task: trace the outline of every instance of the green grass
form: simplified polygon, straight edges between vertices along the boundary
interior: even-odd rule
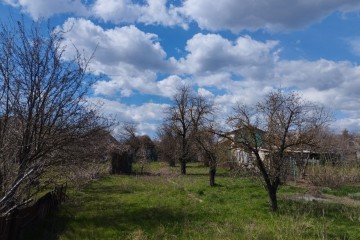
[[[187,176],[170,175],[166,176],[151,175],[133,176],[111,176],[92,183],[82,190],[69,192],[70,200],[64,204],[54,218],[50,218],[36,229],[32,229],[26,232],[25,239],[360,239],[360,209],[342,205],[314,202],[295,202],[288,200],[283,196],[293,193],[303,192],[303,189],[292,186],[283,186],[280,191],[279,212],[274,214],[269,211],[266,192],[260,183],[252,179],[228,177],[223,169],[216,180],[218,185],[212,188],[208,186],[208,169],[194,165],[190,165]],[[147,167],[147,171],[160,171],[163,167],[157,164]],[[178,172],[178,168],[169,170],[169,172]]]
[[[358,186],[341,186],[343,187],[335,188],[330,188],[326,187],[322,189],[323,194],[324,193],[342,197],[344,196],[359,195],[360,193],[360,187]]]

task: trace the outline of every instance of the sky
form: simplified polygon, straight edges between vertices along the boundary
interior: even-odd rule
[[[287,91],[297,91],[306,99],[324,106],[334,113],[335,118],[331,126],[336,132],[345,129],[359,132],[360,125],[360,0],[354,0],[199,0],[34,0],[0,0],[0,20],[5,23],[10,18],[17,18],[23,15],[26,24],[36,21],[48,21],[54,26],[65,31],[64,44],[68,47],[66,56],[71,57],[74,45],[86,56],[94,55],[90,66],[89,73],[96,75],[98,79],[88,97],[89,102],[100,104],[102,113],[118,120],[138,123],[139,133],[154,136],[174,93],[179,85],[184,84],[190,85],[198,93],[214,101],[223,117],[230,114],[234,105],[238,103],[251,105],[262,99],[269,92],[280,89]]]

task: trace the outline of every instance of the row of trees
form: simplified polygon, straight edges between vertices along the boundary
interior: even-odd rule
[[[318,139],[319,134],[330,120],[328,113],[323,108],[304,100],[296,93],[286,93],[279,91],[269,93],[264,99],[253,106],[238,105],[233,109],[233,113],[227,118],[226,126],[220,126],[215,122],[216,110],[213,104],[202,96],[197,95],[187,86],[182,86],[174,96],[172,105],[166,113],[166,118],[159,132],[161,153],[163,157],[168,158],[173,166],[176,159],[181,163],[181,173],[186,175],[186,164],[191,158],[191,153],[202,152],[209,162],[210,168],[210,185],[214,186],[217,161],[224,150],[224,142],[229,142],[228,148],[239,148],[249,154],[251,163],[257,170],[262,179],[269,196],[272,211],[277,211],[277,192],[281,183],[285,180],[283,177],[288,169],[288,158],[291,153],[314,150],[320,147]],[[266,157],[262,156],[265,150]]]

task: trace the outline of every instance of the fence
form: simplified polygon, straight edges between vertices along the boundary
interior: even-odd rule
[[[55,188],[53,191],[49,192],[42,197],[34,204],[28,207],[14,209],[10,214],[6,216],[0,217],[0,240],[13,240],[18,239],[21,232],[25,227],[35,223],[35,222],[43,219],[58,208],[59,205],[66,200],[66,185],[63,185]]]

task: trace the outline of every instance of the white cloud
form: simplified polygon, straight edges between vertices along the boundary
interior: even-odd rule
[[[0,0],[1,1],[13,7],[20,8],[21,11],[30,15],[33,19],[37,20],[40,18],[48,18],[56,14],[67,13],[71,13],[80,16],[89,16],[101,19],[105,21],[117,24],[122,23],[132,23],[157,24],[165,26],[181,26],[186,29],[187,28],[187,24],[183,17],[179,14],[178,8],[175,7],[166,0],[146,0],[143,4],[135,3],[131,0],[95,0],[92,4],[86,3],[89,1],[75,0]]]
[[[349,62],[336,62],[322,59],[315,61],[307,61],[303,60],[295,61],[280,61],[274,70],[277,81],[282,81],[282,85],[285,87],[294,88],[301,90],[307,98],[344,111],[349,111],[357,109],[360,104],[360,66],[355,66]]]
[[[334,124],[359,129],[360,115],[360,67],[347,61],[334,61],[322,59],[314,61],[304,60],[281,60],[281,44],[277,41],[259,41],[247,36],[241,36],[234,40],[227,39],[218,34],[196,34],[186,42],[186,56],[177,60],[166,55],[156,34],[143,32],[134,25],[105,29],[89,20],[69,18],[60,28],[70,30],[65,34],[64,43],[70,48],[74,45],[88,56],[96,51],[90,69],[96,74],[105,74],[109,78],[97,82],[94,87],[95,95],[108,97],[120,95],[126,97],[138,92],[168,97],[172,96],[177,86],[182,83],[190,84],[198,88],[198,93],[210,97],[223,109],[225,115],[231,110],[231,106],[238,101],[249,104],[255,103],[271,90],[280,87],[299,90],[306,98],[332,107],[347,116]],[[319,20],[336,11],[344,13],[359,11],[360,5],[359,0],[297,0],[293,1],[283,0],[224,0],[220,1],[208,0],[187,0],[179,7],[172,6],[170,0],[146,0],[142,1],[122,0],[94,0],[90,5],[88,1],[74,0],[0,0],[5,3],[17,7],[35,19],[63,13],[70,13],[80,16],[86,16],[117,24],[132,23],[156,24],[167,26],[179,25],[186,29],[187,20],[191,19],[197,22],[201,28],[214,31],[226,29],[236,32],[246,30],[266,29],[272,31],[297,29]],[[147,131],[154,128],[161,114],[154,109],[161,109],[164,105],[151,103],[138,106],[129,106],[124,104],[106,100],[105,110],[116,113],[126,119],[141,122],[141,128]],[[354,54],[360,55],[360,38],[346,39]],[[124,109],[117,113],[115,108]]]
[[[214,96],[214,94],[210,91],[204,88],[199,88],[197,92],[198,92],[199,95],[207,98],[213,98]]]
[[[91,3],[85,0],[0,0],[1,1],[14,7],[20,8],[22,12],[28,13],[33,19],[47,18],[55,14],[66,13],[76,14],[78,16],[89,16],[101,19],[105,21],[117,24],[122,23],[133,23],[156,24],[166,26],[180,26],[186,29],[188,28],[188,22],[192,20],[198,23],[201,28],[214,31],[223,30],[230,30],[234,32],[239,32],[245,29],[250,30],[263,29],[272,30],[285,30],[301,28],[312,23],[320,20],[333,12],[339,11],[343,13],[350,12],[359,11],[360,5],[359,0],[296,0],[292,1],[284,0],[259,0],[255,1],[251,0],[223,0],[219,1],[209,0],[186,0],[180,1],[181,6],[174,6],[172,0],[145,0],[141,1],[129,0],[95,0]]]
[[[99,74],[104,74],[108,76],[109,80],[98,81],[94,86],[95,94],[112,95],[119,93],[123,96],[130,96],[134,90],[142,93],[169,96],[172,85],[181,80],[178,76],[171,76],[161,81],[157,82],[157,74],[160,72],[167,73],[171,72],[175,67],[173,61],[168,60],[165,52],[158,41],[157,35],[143,32],[134,26],[116,27],[112,29],[104,29],[88,20],[69,18],[60,29],[70,30],[65,32],[63,44],[68,47],[67,56],[70,57],[73,53],[71,46],[74,45],[87,56],[94,54],[90,67],[92,72]]]
[[[277,41],[260,42],[245,36],[233,41],[228,40],[217,34],[197,34],[187,42],[186,48],[188,55],[178,61],[179,67],[183,73],[191,74],[193,81],[201,88],[211,87],[216,88],[215,95],[215,102],[220,106],[225,115],[230,111],[232,106],[237,102],[252,104],[259,100],[270,91],[280,87],[288,89],[299,90],[306,99],[331,107],[348,115],[353,119],[360,119],[360,111],[358,107],[360,103],[360,67],[347,61],[333,61],[321,59],[315,61],[303,60],[281,60]]]
[[[360,116],[357,118],[353,118],[349,117],[336,120],[332,125],[332,127],[336,130],[341,131],[345,129],[357,131],[359,131],[360,127]]]
[[[228,29],[234,32],[239,32],[244,29],[253,30],[260,29],[277,30],[301,28],[315,21],[320,20],[331,13],[337,11],[345,12],[352,11],[359,11],[360,3],[358,0],[296,0],[292,1],[286,0],[240,0],[236,1],[232,0],[223,0],[219,1],[209,0],[185,0],[183,6],[180,11],[198,23],[201,28],[215,31],[220,30]]]
[[[32,18],[36,20],[40,18],[47,18],[51,16],[56,14],[67,13],[72,13],[84,16],[89,14],[87,7],[79,0],[22,0],[1,0],[4,2],[14,7],[20,7],[21,11],[29,14]]]
[[[188,55],[179,61],[181,70],[186,73],[199,74],[219,72],[219,71],[236,72],[246,71],[250,73],[251,68],[256,69],[260,66],[268,66],[276,59],[274,49],[278,43],[277,41],[260,42],[255,40],[248,36],[239,37],[236,41],[233,42],[228,40],[217,34],[209,34],[205,35],[200,33],[195,35],[189,40],[187,41],[186,50],[188,51]]]
[[[360,67],[356,66],[349,62],[345,61],[341,61],[337,62],[324,59],[322,59],[315,61],[300,60],[292,61],[279,61],[275,69],[275,74],[277,77],[282,79],[285,85],[290,86],[295,84],[301,88],[313,87],[319,90],[340,89],[350,82],[353,84],[357,83],[360,76]],[[360,87],[360,86],[352,86],[355,87]]]
[[[114,101],[96,97],[91,97],[93,98],[88,98],[88,101],[97,105],[100,105],[102,113],[106,115],[114,118],[120,122],[129,122],[129,121],[137,123],[139,128],[140,134],[154,134],[158,125],[162,120],[164,115],[165,109],[169,106],[166,104],[150,103],[145,103],[141,105],[129,105],[122,103],[118,101]]]
[[[214,94],[214,102],[220,106],[223,111],[222,115],[226,116],[236,102],[252,104],[259,100],[268,92],[280,87],[299,90],[307,99],[326,105],[330,105],[335,109],[348,115],[352,119],[360,119],[360,112],[357,108],[360,104],[359,96],[360,88],[360,67],[346,61],[333,61],[322,59],[316,61],[300,60],[281,60],[279,53],[279,43],[275,41],[258,41],[244,35],[233,41],[227,39],[217,34],[197,34],[187,42],[186,49],[188,53],[185,57],[178,60],[168,58],[154,34],[145,33],[133,26],[105,30],[89,21],[81,19],[70,19],[63,27],[72,26],[72,29],[65,38],[68,43],[73,43],[80,49],[90,52],[99,43],[92,66],[94,72],[108,74],[109,80],[99,81],[95,84],[95,94],[109,96],[121,95],[128,96],[134,92],[171,97],[180,83],[187,83],[199,87],[199,93],[210,97]],[[159,72],[169,75],[162,80],[158,80]],[[175,73],[185,74],[186,79],[181,75],[170,75]],[[205,90],[210,86],[212,91]]]
[[[159,90],[160,95],[168,97],[172,97],[176,92],[176,90],[178,86],[186,84],[186,80],[183,79],[176,75],[172,75],[160,81],[156,82],[156,84]]]
[[[140,10],[140,6],[132,4],[131,0],[96,0],[93,5],[92,10],[93,14],[98,17],[106,21],[111,21],[115,23],[125,22],[132,23],[136,21],[139,16],[141,12]]]
[[[348,44],[350,48],[350,49],[354,55],[360,56],[360,37],[356,37],[354,38],[346,39],[346,41]]]
[[[74,45],[80,50],[84,50],[87,55],[91,54],[95,51],[94,59],[97,63],[111,67],[113,67],[119,64],[125,64],[129,66],[136,66],[137,69],[144,69],[163,70],[169,66],[166,60],[166,54],[158,41],[156,34],[147,33],[143,32],[133,25],[121,27],[122,28],[116,27],[112,29],[105,29],[91,22],[90,20],[70,18],[63,24],[62,29],[69,30],[64,35],[65,38],[64,43],[69,46]]]
[[[147,4],[141,7],[141,14],[138,19],[138,21],[147,24],[160,24],[164,26],[172,26],[179,25],[185,29],[189,28],[186,22],[180,15],[176,7],[170,4],[170,7],[167,7],[167,0],[147,0]]]
[[[148,24],[157,24],[165,26],[172,26],[179,25],[186,29],[187,25],[184,19],[180,15],[176,7],[172,5],[167,6],[167,0],[147,0],[142,4],[135,3],[130,0],[96,0],[93,5],[92,8],[93,15],[105,21],[116,23],[134,23],[136,22]]]

